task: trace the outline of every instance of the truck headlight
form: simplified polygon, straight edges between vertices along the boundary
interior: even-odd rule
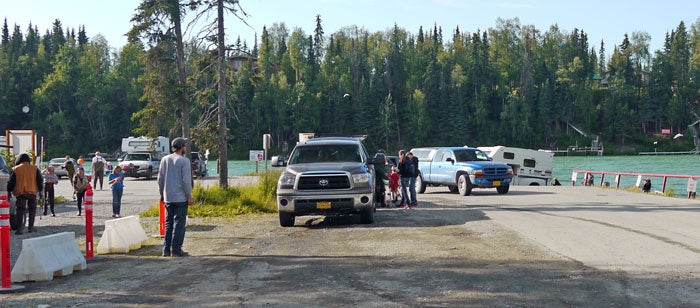
[[[362,173],[358,174],[352,174],[352,177],[355,184],[365,184],[369,183],[369,174],[365,173]]]
[[[286,172],[281,175],[279,180],[278,183],[278,187],[281,188],[286,189],[292,189],[296,180],[296,174]]]

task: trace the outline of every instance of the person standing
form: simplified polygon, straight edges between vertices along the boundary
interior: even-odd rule
[[[401,185],[402,201],[400,205],[402,207],[405,209],[410,209],[410,204],[411,202],[408,190],[411,176],[410,175],[408,167],[410,160],[407,156],[405,150],[401,149],[398,154],[399,158],[398,167],[400,178]]]
[[[123,190],[124,184],[123,185],[124,175],[121,168],[118,164],[108,178],[108,184],[111,185],[112,189],[113,203],[112,201],[113,213],[112,218],[117,218],[121,217],[120,215],[121,199],[123,194]]]
[[[417,197],[415,185],[416,179],[419,175],[418,166],[418,162],[419,164],[418,158],[413,155],[412,152],[408,152],[407,155],[408,161],[408,165],[407,167],[410,178],[409,180],[409,184],[410,202],[409,206],[413,207],[417,206]]]
[[[77,161],[78,168],[84,168],[84,160],[82,155],[79,155],[79,157]]]
[[[74,175],[75,175],[76,167],[71,159],[69,155],[66,155],[64,164],[63,165],[64,169],[66,170],[69,181],[73,181]]]
[[[89,181],[85,175],[84,168],[80,167],[79,166],[77,174],[73,177],[73,184],[74,192],[77,197],[77,202],[78,212],[77,216],[81,216],[82,210],[83,201],[85,192],[87,189],[88,184],[89,186]]]
[[[158,183],[160,198],[165,204],[166,213],[164,242],[162,255],[165,257],[172,256],[182,257],[190,255],[181,249],[184,241],[186,220],[187,216],[188,206],[193,204],[192,191],[192,177],[190,160],[185,156],[187,140],[179,137],[173,140],[171,144],[174,153],[168,155],[161,159],[158,177]]]
[[[42,174],[44,178],[44,196],[45,198],[43,214],[45,216],[48,212],[48,208],[50,208],[51,213],[53,217],[55,217],[54,204],[55,193],[54,192],[54,186],[59,183],[58,177],[55,173],[53,167],[49,165]]]
[[[12,168],[12,172],[9,180],[7,184],[7,191],[12,193],[16,197],[17,219],[21,219],[22,223],[18,227],[15,234],[22,234],[22,230],[24,226],[23,218],[28,209],[29,214],[28,221],[29,223],[28,232],[36,232],[34,225],[36,213],[36,206],[37,194],[42,193],[43,180],[40,172],[36,166],[31,164],[31,159],[27,153],[21,153],[17,160],[16,166]]]
[[[94,189],[97,189],[97,183],[99,179],[100,189],[102,191],[104,173],[105,169],[106,161],[101,155],[101,154],[98,150],[92,160],[92,164],[91,166],[93,178],[93,185]]]

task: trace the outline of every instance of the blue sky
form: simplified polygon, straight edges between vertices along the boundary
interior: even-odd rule
[[[255,32],[259,34],[265,25],[270,26],[274,23],[284,22],[290,30],[299,26],[308,34],[312,34],[315,24],[315,16],[320,13],[326,36],[345,26],[357,25],[372,32],[386,30],[395,24],[415,34],[421,25],[426,29],[436,24],[442,27],[446,39],[458,25],[462,32],[473,32],[495,27],[497,18],[511,19],[518,17],[522,25],[533,25],[543,32],[556,23],[564,33],[577,28],[589,33],[589,45],[599,48],[601,39],[605,40],[606,50],[608,54],[621,42],[625,33],[631,34],[635,31],[645,31],[651,35],[651,51],[661,48],[666,33],[676,28],[682,20],[688,29],[700,16],[700,1],[596,0],[582,1],[544,0],[323,0],[241,0],[243,7],[250,16],[247,20],[251,28],[229,16],[226,24],[230,42],[240,35],[251,47]],[[62,1],[48,0],[0,0],[0,17],[6,18],[11,30],[16,23],[24,33],[30,21],[37,26],[43,35],[57,17],[65,27],[77,28],[84,24],[90,38],[101,33],[113,48],[119,48],[127,42],[123,35],[131,28],[130,20],[140,0],[66,0]]]

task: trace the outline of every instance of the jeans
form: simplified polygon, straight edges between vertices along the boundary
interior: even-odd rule
[[[77,198],[77,202],[78,214],[79,216],[82,212],[82,208],[85,191],[86,190],[81,190],[83,191],[78,191],[76,194]]]
[[[412,202],[408,193],[409,183],[411,178],[409,177],[402,177],[400,178],[401,186],[402,200],[402,204],[409,204]]]
[[[184,241],[186,220],[187,216],[188,206],[187,202],[170,202],[165,204],[166,213],[164,245],[163,250],[165,252],[171,252],[174,254],[178,254],[182,252],[182,245]]]
[[[410,177],[409,182],[410,203],[410,204],[415,205],[417,204],[417,200],[416,191],[415,187],[416,177]]]
[[[121,189],[113,189],[112,192],[113,201],[112,202],[113,214],[121,215],[120,214],[121,201],[123,193],[123,188]]]

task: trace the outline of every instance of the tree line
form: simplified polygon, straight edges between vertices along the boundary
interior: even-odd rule
[[[232,159],[245,159],[250,149],[261,149],[262,134],[273,135],[273,153],[292,148],[300,132],[341,135],[366,135],[369,148],[391,151],[415,146],[500,144],[532,148],[563,148],[573,144],[588,145],[593,135],[598,135],[607,148],[646,150],[655,139],[686,150],[692,148],[692,140],[657,136],[664,129],[690,136],[687,125],[697,120],[700,90],[700,23],[695,23],[688,30],[683,22],[666,36],[663,50],[649,50],[650,36],[645,32],[635,32],[610,47],[601,42],[595,48],[583,30],[564,31],[555,26],[545,30],[521,24],[518,19],[500,20],[486,31],[465,32],[458,28],[446,33],[437,25],[412,33],[396,25],[385,31],[373,32],[351,25],[329,35],[324,34],[321,17],[317,15],[315,31],[309,35],[300,28],[289,29],[283,22],[262,29],[260,38],[251,44],[239,39],[226,48],[225,91],[217,88],[217,37],[208,36],[184,42],[184,80],[178,74],[176,40],[167,35],[145,42],[143,34],[130,36],[128,44],[114,52],[100,35],[89,40],[84,26],[75,31],[58,20],[42,35],[31,23],[24,32],[17,24],[11,31],[5,20],[0,43],[0,116],[2,129],[35,129],[43,137],[49,157],[57,156],[116,151],[122,137],[138,135],[181,137],[184,120],[196,148],[216,150],[220,144],[217,111],[225,107],[227,143]],[[571,124],[590,134],[586,137],[573,132]],[[219,106],[217,99],[225,92],[227,104]],[[27,114],[22,111],[23,105],[31,108]]]

